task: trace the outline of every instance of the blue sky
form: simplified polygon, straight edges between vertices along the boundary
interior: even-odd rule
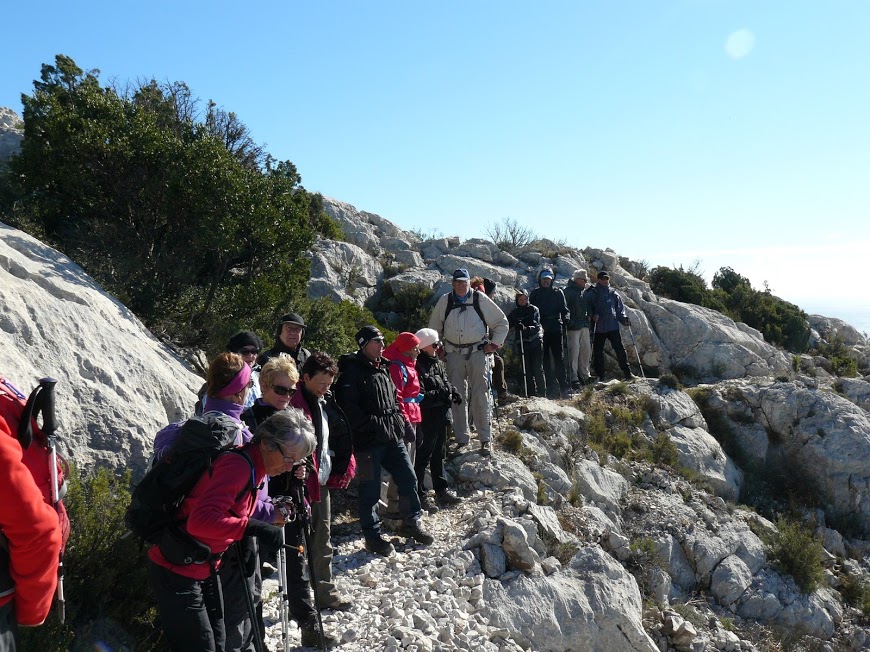
[[[510,217],[544,235],[577,246],[610,247],[622,255],[663,265],[700,263],[709,278],[723,264],[809,310],[845,318],[870,331],[870,286],[865,282],[870,244],[870,39],[870,3],[792,0],[736,1],[714,0],[558,2],[250,2],[185,2],[16,3],[2,11],[8,28],[0,44],[0,104],[20,111],[19,93],[29,92],[42,64],[64,52],[84,68],[100,68],[102,80],[185,80],[196,95],[237,113],[271,154],[297,164],[306,187],[386,217],[401,226],[467,237],[483,236],[488,224]]]

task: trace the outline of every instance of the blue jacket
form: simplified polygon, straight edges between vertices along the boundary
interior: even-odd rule
[[[617,293],[611,288],[606,288],[596,284],[586,290],[583,296],[587,307],[587,313],[590,318],[594,315],[598,315],[598,321],[593,324],[596,333],[605,333],[619,330],[620,323],[625,323],[627,319],[623,302]]]

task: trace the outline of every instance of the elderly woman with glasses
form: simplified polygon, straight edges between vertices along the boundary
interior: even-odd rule
[[[248,616],[244,591],[251,593],[256,604],[259,590],[256,535],[280,541],[280,530],[270,525],[275,519],[275,510],[259,489],[269,476],[276,476],[287,471],[313,451],[316,443],[312,426],[301,412],[294,409],[261,423],[254,436],[239,422],[240,451],[247,456],[225,453],[217,457],[210,472],[203,475],[179,506],[178,515],[185,533],[209,547],[214,557],[212,564],[175,565],[167,561],[157,545],[149,549],[151,579],[168,642],[172,650],[215,652],[219,650],[253,650],[253,637],[258,634]],[[206,375],[208,387],[203,419],[215,411],[238,421],[249,388],[250,368],[237,354],[223,353],[213,360]],[[235,541],[245,542],[242,551],[227,551]]]

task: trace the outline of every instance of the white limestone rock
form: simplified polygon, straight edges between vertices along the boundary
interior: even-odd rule
[[[328,297],[336,301],[348,300],[361,305],[374,295],[383,279],[383,270],[379,262],[357,245],[347,242],[319,239],[311,253],[311,277],[308,284],[308,295],[312,298]]]
[[[529,640],[531,649],[558,652],[585,650],[592,652],[657,652],[656,646],[644,630],[641,621],[641,595],[634,578],[614,559],[596,546],[585,546],[562,571],[551,575],[519,576],[509,582],[485,581],[482,611],[491,623],[510,631],[520,641],[520,633]]]
[[[2,163],[14,155],[18,153],[24,136],[21,119],[16,113],[7,107],[0,107],[0,163]]]
[[[192,414],[197,392],[203,381],[167,347],[159,342],[128,309],[107,293],[77,265],[62,254],[22,232],[0,222],[0,371],[27,393],[43,375],[57,378],[57,411],[62,452],[84,470],[99,465],[120,469],[131,468],[136,476],[142,472],[151,454],[155,432],[168,423]]]
[[[734,500],[738,498],[743,481],[743,474],[725,453],[718,441],[704,429],[699,427],[691,428],[678,425],[666,431],[678,452],[680,464],[698,473],[711,487],[717,495],[729,500]]]

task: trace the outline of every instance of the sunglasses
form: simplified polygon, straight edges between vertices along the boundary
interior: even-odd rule
[[[272,388],[275,393],[280,396],[290,396],[295,392],[295,388],[291,387],[287,387],[278,385],[272,385]]]
[[[259,354],[260,350],[255,347],[248,347],[237,350],[240,355]]]

